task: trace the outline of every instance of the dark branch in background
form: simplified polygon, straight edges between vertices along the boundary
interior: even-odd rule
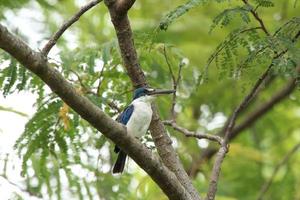
[[[253,10],[253,6],[248,3],[248,0],[242,0],[246,6],[247,5],[250,9],[250,11],[254,17],[259,23],[262,29],[268,37],[269,35],[270,37],[270,34],[266,28],[266,27],[263,21],[258,14],[254,8]]]
[[[115,29],[119,44],[124,66],[130,78],[132,83],[135,88],[148,85],[144,74],[139,63],[137,53],[134,44],[133,36],[130,24],[127,13],[128,7],[132,6],[134,2],[133,0],[104,0],[105,3],[110,13],[111,19]],[[171,138],[167,134],[165,128],[162,122],[158,113],[157,108],[155,104],[152,105],[153,114],[152,121],[150,127],[150,131],[159,155],[164,164],[174,173],[179,181],[191,197],[191,199],[199,200],[200,198],[198,193],[182,165],[178,157],[176,152],[172,146],[172,142]],[[124,10],[120,10],[123,6]]]
[[[215,199],[215,195],[217,190],[217,185],[222,163],[228,150],[228,144],[230,135],[233,128],[236,120],[241,111],[244,110],[255,96],[258,89],[261,85],[269,73],[273,65],[272,63],[257,81],[254,86],[249,93],[243,100],[239,106],[235,109],[233,113],[230,117],[223,130],[224,130],[224,138],[222,142],[222,145],[217,154],[212,173],[210,180],[209,188],[208,191],[206,199],[211,200]]]
[[[240,105],[236,108],[231,116],[230,116],[228,121],[226,122],[224,127],[220,135],[224,135],[224,139],[223,139],[221,148],[218,150],[215,162],[213,168],[211,177],[208,191],[206,199],[211,200],[213,200],[215,197],[217,189],[217,185],[222,163],[228,150],[228,143],[232,134],[232,130],[235,126],[235,122],[239,114],[246,108],[256,95],[262,84],[267,78],[271,70],[274,65],[273,61],[268,67],[266,70],[256,82],[254,86],[250,92],[244,99]],[[255,11],[251,10],[251,12],[256,19],[260,22],[262,28],[268,37],[270,35],[266,28],[265,28],[264,24],[262,20]],[[273,60],[277,59],[283,55],[288,51],[286,49],[278,54],[277,52],[273,52],[276,54],[273,58]],[[247,0],[243,0],[244,3],[250,6]],[[299,33],[295,35],[295,40],[299,37]]]
[[[248,116],[248,118],[234,129],[232,131],[229,137],[230,140],[233,139],[240,133],[245,129],[252,125],[258,118],[262,116],[271,109],[274,105],[278,103],[292,93],[296,86],[296,79],[291,79],[286,87],[281,91],[277,94],[273,96],[269,102],[265,104]],[[199,160],[195,161],[190,170],[189,171],[189,175],[193,177],[196,175],[199,170],[198,167],[203,161],[211,158],[217,151],[216,149],[210,147],[204,151],[203,152]],[[269,67],[272,65],[274,60],[286,54],[288,50],[289,49],[286,49],[281,52],[276,54],[273,58],[272,62]],[[292,40],[293,43],[297,41],[300,36],[300,32],[299,30]],[[224,128],[217,134],[220,135],[224,135]],[[300,67],[296,68],[296,72],[299,73],[299,68]],[[274,35],[279,32],[277,30]],[[260,87],[259,86],[258,91],[262,88]],[[227,127],[227,122],[224,127]],[[284,26],[288,25],[287,24],[287,23],[283,25]],[[256,96],[257,94],[259,92],[256,92]],[[268,78],[267,76],[266,79]]]
[[[229,137],[229,141],[234,139],[243,131],[252,125],[259,119],[274,107],[274,106],[282,101],[290,95],[295,89],[297,85],[296,83],[298,79],[294,78],[293,78],[289,80],[287,85],[281,90],[274,95],[270,100],[262,105],[257,109],[248,115],[247,118],[234,128],[231,133]],[[196,176],[196,175],[199,170],[198,166],[199,166],[206,160],[211,158],[217,151],[217,149],[212,147],[203,151],[201,156],[199,160],[197,160],[195,164],[190,170],[189,175],[193,177]],[[299,72],[300,68],[300,67],[296,68]]]
[[[220,136],[208,134],[199,133],[190,131],[188,129],[181,127],[180,126],[176,124],[176,122],[172,120],[167,120],[169,121],[164,121],[164,124],[170,126],[175,130],[182,133],[187,137],[194,137],[200,139],[206,139],[217,142],[221,145],[223,140]]]
[[[171,171],[166,167],[162,163],[157,156],[153,155],[151,151],[148,149],[131,135],[127,133],[125,127],[113,120],[98,107],[85,97],[77,92],[77,90],[68,82],[64,78],[55,68],[49,66],[49,64],[43,54],[34,51],[20,39],[9,32],[5,27],[0,24],[0,48],[4,50],[19,61],[22,65],[42,79],[42,81],[50,87],[52,91],[58,95],[64,102],[105,136],[110,139],[124,150],[138,165],[142,167],[164,192],[170,199],[176,199],[180,200],[185,199],[191,199],[189,194]]]
[[[295,145],[284,157],[278,164],[274,169],[274,170],[269,180],[265,182],[261,188],[260,192],[258,196],[257,200],[262,200],[267,191],[271,185],[273,181],[274,178],[278,172],[281,167],[286,164],[293,155],[294,154],[297,152],[300,147],[300,143],[299,143]]]
[[[58,31],[53,35],[47,43],[42,50],[42,55],[43,53],[46,57],[50,51],[55,44],[65,31],[73,24],[77,21],[78,21],[81,16],[90,9],[95,6],[103,0],[94,0],[81,7],[81,8],[78,12],[62,25]]]

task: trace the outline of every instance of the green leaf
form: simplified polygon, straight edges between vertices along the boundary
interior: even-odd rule
[[[191,0],[189,1],[188,1],[184,4],[177,7],[177,8],[170,12],[166,15],[165,15],[161,21],[159,26],[160,30],[167,30],[170,24],[174,22],[177,19],[186,13],[191,9],[196,7],[209,1],[207,0]]]
[[[3,91],[3,95],[6,96],[13,91],[11,91],[11,90],[17,79],[17,61],[15,59],[11,59],[11,61],[9,67],[9,75],[7,79],[7,83],[4,86]]]

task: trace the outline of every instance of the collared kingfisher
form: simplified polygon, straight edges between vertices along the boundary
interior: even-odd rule
[[[161,90],[144,87],[140,87],[134,91],[133,101],[126,107],[122,113],[118,116],[117,121],[125,125],[129,134],[131,134],[137,138],[141,138],[144,134],[145,135],[149,127],[152,117],[152,111],[151,104],[157,95],[164,94],[170,94],[175,92],[175,90]],[[118,157],[114,165],[113,169],[113,173],[121,173],[123,172],[127,156],[125,152],[121,150],[118,146],[115,146],[114,153],[118,153]]]

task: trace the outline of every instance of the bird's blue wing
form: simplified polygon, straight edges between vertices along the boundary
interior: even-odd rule
[[[116,121],[118,121],[118,122],[123,124],[126,125],[130,118],[133,112],[134,108],[134,106],[133,105],[129,105],[129,106],[125,108],[123,112],[117,117]],[[120,148],[117,146],[115,146],[114,151],[115,153],[119,153],[120,152]]]
[[[125,108],[125,109],[120,115],[117,119],[118,122],[123,124],[126,125],[130,118],[134,110],[134,106],[133,105],[129,105],[129,106]]]

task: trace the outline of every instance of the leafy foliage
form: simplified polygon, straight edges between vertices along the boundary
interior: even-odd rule
[[[25,71],[24,67],[20,66],[15,59],[11,59],[10,61],[9,59],[9,65],[0,72],[0,86],[4,96],[6,96],[16,91],[16,90],[19,91],[23,90],[25,88],[28,81],[28,76],[26,70]]]
[[[202,4],[207,2],[207,0],[189,0],[184,4],[179,6],[174,10],[168,13],[161,21],[159,27],[162,30],[167,30],[169,25],[175,20],[186,13],[191,9]]]
[[[255,1],[257,5],[257,6],[266,7],[274,7],[274,3],[272,1],[268,0],[255,0]]]
[[[238,7],[234,8],[226,9],[221,13],[218,15],[213,19],[213,23],[211,27],[211,32],[216,26],[220,25],[222,27],[227,26],[230,22],[235,16],[236,15],[240,15],[242,20],[246,23],[246,24],[250,22],[250,18],[248,12],[248,11],[245,6],[243,7]]]
[[[245,6],[242,2],[219,0],[214,1],[192,0],[184,2],[176,0],[171,3],[179,6],[169,12],[171,2],[153,1],[142,1],[130,11],[135,41],[141,66],[151,86],[161,88],[172,88],[171,68],[176,78],[181,65],[182,69],[176,106],[177,122],[188,129],[212,133],[218,132],[225,120],[267,66],[273,63],[273,78],[253,104],[241,117],[241,121],[258,106],[269,100],[272,95],[285,84],[288,78],[296,76],[295,71],[296,64],[300,62],[299,41],[300,22],[297,9],[293,9],[289,2],[285,15],[280,5],[286,1],[255,0],[249,2],[254,6]],[[15,146],[22,159],[22,174],[25,180],[24,188],[32,195],[47,199],[165,199],[164,195],[147,175],[131,163],[126,168],[126,172],[120,176],[111,176],[110,169],[115,157],[112,144],[52,93],[39,79],[27,71],[8,55],[0,52],[0,89],[4,96],[24,90],[36,94],[35,112],[26,125],[24,132],[17,141]],[[85,14],[59,41],[57,55],[51,55],[49,61],[81,94],[87,97],[112,117],[116,117],[119,109],[124,108],[131,99],[132,87],[123,67],[114,31],[108,21],[107,9],[103,6],[99,6]],[[240,136],[233,144],[223,166],[218,199],[253,199],[280,159],[295,142],[299,141],[298,111],[299,107],[299,93],[295,92],[289,99],[277,106],[258,122]],[[296,199],[300,196],[295,189],[299,182],[299,156],[295,156],[293,162],[289,162],[278,176],[267,194],[268,199],[275,199],[282,196],[283,189],[287,199]],[[79,7],[77,1],[60,1],[59,7],[51,1],[39,1],[40,9],[45,17],[45,21],[40,21],[50,30],[42,35],[45,39],[60,26],[59,22],[71,16]],[[185,168],[189,171],[207,144],[205,141],[187,138],[171,129],[167,129]],[[212,166],[210,162],[195,166],[201,170],[193,180],[201,193],[205,193]],[[162,119],[170,119],[171,97],[162,97],[157,100]],[[3,1],[1,9],[17,11],[27,6],[32,9],[30,1]],[[267,36],[261,29],[249,10],[254,9],[263,20],[271,35]],[[159,22],[162,15],[167,10],[168,14]],[[275,58],[279,53],[285,52],[282,56]],[[165,31],[156,31],[156,26]],[[144,141],[151,141],[148,135]],[[279,12],[282,19],[277,19]],[[172,24],[172,29],[167,28]]]

